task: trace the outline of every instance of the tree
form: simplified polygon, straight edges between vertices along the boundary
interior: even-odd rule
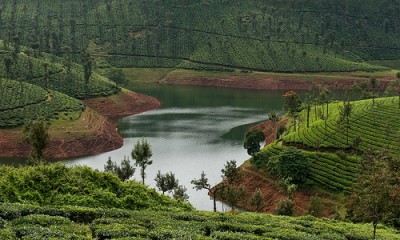
[[[302,151],[298,149],[293,147],[288,147],[290,148],[286,148],[277,155],[273,157],[269,160],[272,167],[279,178],[283,179],[288,178],[292,179],[293,183],[297,184],[304,183],[308,177],[309,173],[310,164],[306,155]]]
[[[184,202],[187,202],[189,198],[189,196],[188,196],[186,187],[185,187],[181,185],[178,186],[174,188],[173,197],[176,201],[177,200]]]
[[[245,192],[243,186],[239,187],[241,188],[236,188],[228,185],[227,188],[222,191],[222,196],[221,196],[224,200],[228,202],[228,203],[232,208],[233,213],[235,209],[235,208],[240,200],[242,200],[245,195]]]
[[[378,82],[376,78],[370,78],[370,84],[371,94],[373,106],[375,105],[375,99],[376,95],[375,91],[378,85]]]
[[[208,178],[206,178],[206,174],[202,171],[200,179],[195,179],[190,182],[195,186],[193,188],[197,190],[197,191],[200,190],[204,189],[209,190],[213,198],[214,210],[215,213],[216,211],[216,200],[217,196],[222,197],[224,197],[224,194],[219,194],[220,192],[233,183],[238,181],[241,179],[241,175],[240,171],[237,167],[235,160],[227,161],[225,165],[224,164],[224,169],[221,170],[223,182],[213,187],[208,183]]]
[[[340,125],[344,125],[344,126],[346,130],[346,144],[349,145],[349,137],[350,119],[352,111],[352,104],[348,101],[344,101],[343,106],[338,106],[339,112],[339,118],[338,122]]]
[[[104,170],[105,172],[109,172],[114,173],[116,168],[117,168],[117,164],[111,160],[111,157],[109,157],[106,163],[106,165],[104,165]]]
[[[92,74],[92,61],[91,56],[88,52],[84,51],[83,53],[82,51],[82,63],[84,74],[85,88],[87,94],[89,90],[89,80]]]
[[[134,175],[135,169],[131,164],[129,158],[125,158],[127,157],[125,155],[124,158],[122,161],[120,166],[115,162],[112,161],[110,156],[104,167],[104,171],[107,172],[113,173],[115,175],[122,181],[124,181],[128,180]]]
[[[256,212],[260,212],[264,206],[265,204],[265,200],[260,189],[258,188],[253,194],[250,202],[251,206],[253,206],[255,208]]]
[[[325,87],[320,90],[319,99],[322,104],[326,103],[326,115],[324,116],[325,126],[325,130],[327,126],[327,120],[329,116],[329,109],[330,93],[331,93],[329,89]]]
[[[279,121],[279,117],[276,112],[272,112],[274,111],[268,113],[268,119],[274,123],[275,124]]]
[[[40,119],[36,120],[32,120],[27,123],[24,127],[23,131],[24,135],[24,141],[28,143],[32,146],[31,152],[29,157],[32,163],[33,164],[37,164],[43,160],[44,152],[46,148],[50,142],[50,137],[48,132],[49,126],[44,120]]]
[[[179,183],[178,179],[175,178],[175,174],[174,174],[171,172],[165,174],[161,174],[161,173],[159,170],[158,172],[155,179],[157,188],[161,191],[163,195],[168,191],[170,192],[174,190],[174,189],[178,187]]]
[[[135,169],[131,164],[129,158],[124,157],[124,160],[122,160],[121,165],[117,172],[118,177],[123,181],[129,180],[134,174],[135,170]]]
[[[280,200],[277,204],[275,210],[275,214],[280,215],[289,216],[293,216],[294,212],[295,203],[292,200],[288,199],[283,199],[285,200]]]
[[[213,208],[215,213],[217,211],[216,206],[216,193],[220,190],[222,185],[218,185],[213,188],[210,187],[212,186],[208,183],[208,179],[204,171],[201,173],[201,177],[199,179],[195,179],[191,181],[191,185],[192,183],[194,185],[193,189],[197,189],[195,190],[198,191],[204,189],[208,190],[212,195],[213,197]]]
[[[126,83],[126,79],[124,74],[122,70],[117,68],[113,68],[108,71],[107,76],[110,80],[114,81],[117,86],[120,85],[122,85]]]
[[[242,176],[239,168],[237,167],[236,162],[235,160],[229,160],[231,161],[227,161],[225,165],[224,163],[224,169],[221,170],[223,181],[227,181],[225,182],[229,185],[240,180]]]
[[[322,213],[323,207],[323,203],[320,197],[318,197],[318,195],[311,197],[309,202],[307,206],[309,214],[316,217],[320,217]]]
[[[264,133],[259,130],[256,129],[246,133],[244,144],[244,148],[247,149],[247,153],[252,156],[253,156],[258,152],[260,151],[260,142],[265,140],[265,136]]]
[[[400,157],[393,157],[382,151],[378,152],[373,152],[369,151],[365,153],[362,164],[359,170],[358,176],[355,185],[353,194],[351,198],[351,203],[349,207],[351,216],[353,220],[357,221],[372,222],[373,226],[373,238],[376,239],[376,230],[378,223],[383,221],[391,223],[398,226],[400,225],[400,221],[398,217],[400,213]]]
[[[150,165],[153,163],[150,159],[152,156],[152,152],[150,144],[144,139],[140,140],[142,141],[137,141],[131,153],[132,159],[136,160],[135,164],[136,166],[140,166],[141,168],[141,173],[142,183],[145,184],[145,171],[148,165]]]
[[[298,113],[301,109],[301,102],[300,98],[296,92],[292,91],[288,91],[283,95],[284,101],[284,109],[293,120],[294,125],[294,129],[296,132],[296,118]]]

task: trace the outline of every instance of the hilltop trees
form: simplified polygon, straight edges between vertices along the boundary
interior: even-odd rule
[[[145,171],[148,165],[150,165],[153,163],[150,159],[152,156],[152,152],[150,144],[144,139],[140,141],[138,140],[133,149],[131,153],[132,159],[136,160],[135,165],[140,167],[141,169],[141,173],[142,183],[145,184]]]
[[[300,98],[296,92],[292,91],[288,91],[283,95],[284,101],[284,109],[293,120],[294,129],[296,132],[296,127],[297,115],[298,113],[301,109],[301,102]]]
[[[174,174],[171,172],[165,174],[161,174],[161,173],[160,169],[157,174],[155,179],[157,188],[161,191],[163,195],[164,195],[166,191],[170,192],[176,188],[178,187],[179,183],[178,179],[175,178],[175,174]]]
[[[134,175],[135,169],[131,164],[129,158],[130,157],[126,158],[126,155],[122,161],[120,166],[117,165],[117,163],[112,161],[110,157],[104,166],[104,171],[106,172],[110,172],[116,175],[121,181],[125,181],[128,180]]]

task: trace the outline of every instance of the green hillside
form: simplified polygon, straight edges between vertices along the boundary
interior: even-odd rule
[[[360,151],[364,151],[368,149],[376,150],[384,148],[388,149],[394,153],[400,153],[399,135],[400,129],[399,121],[400,123],[399,97],[392,97],[390,98],[380,98],[375,100],[373,106],[373,99],[351,102],[352,108],[349,122],[348,135],[344,124],[339,122],[340,115],[339,107],[343,106],[343,102],[337,102],[329,104],[329,114],[325,125],[325,121],[320,117],[322,111],[326,111],[326,106],[317,106],[315,112],[313,107],[310,112],[310,125],[307,129],[307,111],[303,110],[299,115],[300,121],[296,132],[292,127],[283,138],[284,144],[301,144],[316,149],[320,148],[347,149],[355,149]],[[358,145],[354,146],[354,141],[358,136],[362,142]]]
[[[49,205],[71,205],[89,207],[114,208],[120,208],[133,210],[174,208],[184,210],[192,210],[191,206],[185,203],[175,201],[165,196],[159,194],[154,190],[150,190],[145,186],[134,181],[121,182],[118,177],[110,173],[99,172],[88,167],[80,166],[70,168],[60,164],[54,164],[52,165],[42,165],[31,167],[22,167],[18,168],[5,166],[0,166],[0,202],[11,203],[24,203],[44,206]]]
[[[38,51],[50,52],[65,57],[64,46],[70,46],[76,55],[84,49],[88,49],[92,53],[100,67],[178,67],[183,65],[187,68],[224,67],[265,71],[290,72],[353,71],[357,70],[370,71],[381,70],[385,68],[362,63],[367,60],[400,59],[399,23],[398,14],[400,7],[399,1],[383,1],[365,0],[361,6],[358,0],[337,1],[318,0],[264,1],[210,0],[206,1],[156,0],[145,1],[133,0],[68,1],[56,0],[34,1],[33,0],[1,1],[0,22],[0,37],[11,43],[17,41]]]
[[[325,124],[324,113],[326,117],[326,105],[313,106],[310,110],[309,115],[309,127],[307,127],[307,110],[305,109],[299,113],[295,130],[293,123],[289,123],[288,129],[281,139],[263,148],[251,162],[259,168],[268,170],[268,158],[279,155],[284,150],[291,146],[301,149],[307,157],[310,164],[310,174],[309,179],[311,184],[315,184],[325,189],[337,192],[351,193],[352,189],[358,170],[361,165],[361,158],[356,156],[368,150],[374,150],[387,149],[393,154],[398,154],[400,150],[398,135],[400,128],[399,124],[400,120],[398,96],[389,98],[379,98],[374,100],[374,105],[371,99],[351,102],[352,110],[349,118],[348,133],[346,125],[340,119],[340,109],[343,105],[343,102],[336,102],[330,103],[328,108],[329,114]]]
[[[60,119],[75,120],[79,118],[81,113],[85,108],[82,102],[59,92],[44,89],[35,85],[16,81],[10,80],[4,79],[0,79],[0,88],[2,89],[0,92],[0,128],[8,128],[17,127],[22,125],[31,119],[35,119],[39,117],[49,120]]]
[[[33,84],[49,89],[63,93],[75,98],[82,98],[100,96],[107,96],[118,92],[120,90],[114,84],[105,78],[94,72],[90,78],[86,87],[83,70],[82,66],[71,62],[69,68],[67,59],[59,58],[52,54],[38,53],[29,48],[19,46],[16,52],[15,47],[5,47],[5,42],[0,42],[3,50],[0,50],[0,77],[21,81]]]

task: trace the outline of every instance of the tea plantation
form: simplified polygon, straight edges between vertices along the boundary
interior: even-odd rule
[[[343,107],[343,102],[335,102],[328,105],[328,114],[325,127],[325,120],[320,118],[322,110],[326,112],[326,105],[322,106],[317,106],[315,112],[313,107],[310,112],[310,124],[307,128],[307,111],[303,110],[300,114],[300,120],[297,131],[292,127],[283,138],[284,144],[301,144],[316,149],[320,148],[343,149],[352,149],[362,151],[369,149],[376,150],[384,148],[389,150],[394,153],[400,153],[399,135],[400,131],[400,118],[399,97],[391,97],[389,98],[380,98],[373,100],[371,99],[351,102],[352,109],[349,118],[349,127],[339,121],[340,115],[339,107]],[[360,138],[360,143],[355,145],[354,142],[356,138]]]
[[[27,122],[29,119],[43,118],[47,120],[62,118],[68,118],[68,120],[75,120],[79,117],[81,112],[86,108],[82,102],[66,95],[52,90],[46,90],[38,86],[22,82],[4,79],[0,79],[0,84],[2,91],[0,91],[0,128],[11,128],[20,126]]]
[[[326,219],[318,219],[310,216],[300,217],[285,217],[251,213],[216,213],[195,211],[188,204],[172,200],[134,181],[121,182],[117,177],[109,173],[104,173],[85,167],[75,167],[69,168],[59,164],[49,166],[41,165],[34,167],[23,167],[19,168],[0,166],[0,191],[3,192],[0,207],[0,239],[233,239],[284,239],[363,240],[371,239],[372,233],[372,224],[355,224]],[[381,239],[393,240],[400,239],[400,233],[393,229],[378,225],[377,236]]]
[[[398,1],[384,1],[364,0],[361,7],[358,0],[338,1],[315,0],[265,1],[251,0],[247,1],[227,0],[192,1],[172,0],[165,1],[151,0],[147,1],[135,0],[66,1],[58,0],[31,1],[27,0],[9,1],[3,0],[1,4],[0,20],[2,24],[0,35],[10,45],[16,42],[31,47],[37,51],[52,53],[63,57],[67,55],[63,47],[69,45],[76,59],[85,48],[94,55],[99,67],[176,67],[185,61],[196,70],[198,63],[212,70],[216,67],[223,67],[263,71],[288,72],[327,72],[360,70],[365,71],[378,71],[386,68],[365,64],[365,60],[400,59]]]

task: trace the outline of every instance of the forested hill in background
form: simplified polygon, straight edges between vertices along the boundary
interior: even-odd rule
[[[284,72],[322,72],[363,70],[368,71],[382,70],[382,67],[369,65],[364,61],[381,59],[400,60],[400,1],[395,0],[211,0],[39,0],[0,0],[0,38],[10,42],[16,41],[39,51],[51,52],[63,57],[63,48],[69,45],[76,54],[87,48],[95,56],[99,67],[177,67],[184,68],[228,71],[232,68],[250,70]]]

